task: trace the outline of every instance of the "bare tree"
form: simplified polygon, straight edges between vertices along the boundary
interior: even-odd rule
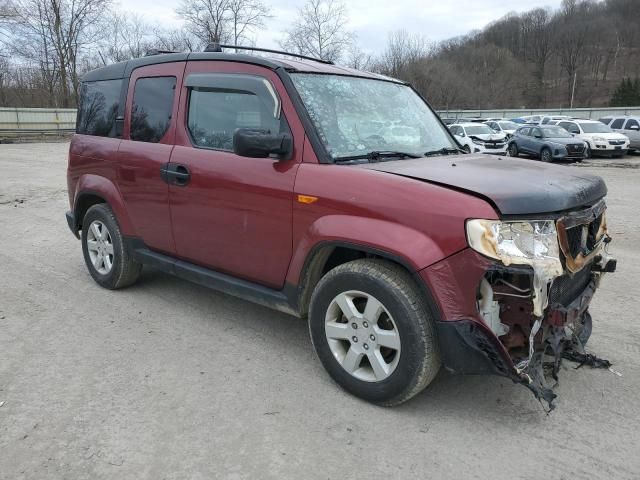
[[[379,69],[385,74],[396,77],[405,77],[408,66],[417,63],[422,59],[428,57],[430,52],[430,47],[427,42],[422,36],[415,34],[410,34],[405,30],[400,30],[389,33],[387,46],[380,58],[380,62]]]
[[[348,18],[346,5],[340,0],[309,0],[299,9],[297,18],[292,29],[288,30],[280,44],[285,50],[300,54],[307,55],[330,61],[338,61],[345,53],[348,48],[354,41],[354,34],[348,28]]]
[[[266,19],[270,17],[270,9],[260,0],[183,0],[180,6],[175,12],[185,21],[185,25],[189,32],[203,43],[216,42],[231,42],[239,44],[248,40],[248,35],[257,28],[262,27]]]
[[[349,67],[354,69],[367,71],[374,69],[374,59],[372,55],[363,51],[357,43],[353,43],[347,47],[347,52],[346,56],[345,65]]]
[[[229,9],[232,26],[233,38],[233,43],[238,46],[249,40],[247,36],[256,29],[263,27],[266,19],[271,18],[271,8],[258,0],[229,0]]]
[[[12,54],[38,64],[52,89],[59,85],[62,107],[69,107],[77,97],[79,82],[79,60],[84,51],[96,42],[97,37],[95,28],[110,4],[110,0],[15,0],[12,4],[12,16],[10,20],[10,31],[11,35],[10,50]]]
[[[176,8],[176,12],[185,22],[185,26],[189,32],[206,44],[210,42],[228,42],[231,38],[231,34],[229,22],[229,0],[182,0],[180,7]]]

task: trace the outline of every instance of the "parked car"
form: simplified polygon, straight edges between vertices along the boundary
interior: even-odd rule
[[[500,133],[504,133],[508,139],[511,137],[519,127],[519,125],[513,122],[506,120],[499,120],[495,121],[488,121],[484,123],[494,131]]]
[[[614,131],[625,135],[629,140],[629,150],[640,150],[640,116],[616,116],[614,117],[606,117],[598,120],[607,125]]]
[[[457,123],[449,126],[449,129],[466,152],[473,153],[504,154],[503,155],[507,153],[507,140],[505,134],[495,132],[485,124],[475,123]]]
[[[540,124],[541,120],[543,119],[542,115],[530,115],[532,116],[527,116],[521,117],[523,121],[522,123],[535,124]]]
[[[108,289],[120,289],[138,281],[144,265],[308,320],[313,347],[330,376],[350,393],[380,405],[396,405],[416,395],[431,382],[442,365],[452,372],[468,374],[494,373],[522,384],[553,407],[554,394],[542,373],[549,355],[554,357],[552,376],[558,375],[562,357],[587,341],[592,329],[588,306],[603,274],[615,270],[615,262],[603,248],[610,242],[605,219],[606,186],[601,178],[569,169],[522,160],[461,153],[457,142],[430,107],[404,82],[290,54],[285,58],[239,54],[214,44],[204,52],[157,54],[104,67],[87,73],[81,82],[76,132],[71,140],[67,176],[70,210],[66,215],[68,226],[81,243],[85,263],[96,284]],[[467,138],[498,137],[484,125],[465,125]],[[119,297],[109,294],[101,311],[110,316],[108,304]],[[405,142],[419,132],[417,144]],[[259,370],[258,358],[247,359]],[[90,316],[83,321],[103,321]]]
[[[618,158],[623,156],[627,151],[629,147],[629,139],[624,135],[614,132],[606,125],[601,122],[593,120],[572,120],[568,121],[560,121],[558,125],[577,137],[585,141],[587,145],[587,149],[586,158],[596,155],[608,155]]]
[[[510,156],[516,157],[520,154],[532,155],[537,158],[545,162],[552,162],[558,160],[571,160],[582,161],[586,154],[587,147],[586,143],[576,138],[560,126],[544,126],[522,127],[517,130],[514,136],[510,139],[508,148]]]
[[[543,116],[540,122],[540,125],[555,124],[556,124],[561,121],[571,119],[571,117],[570,116],[562,115],[557,115],[553,116]]]
[[[455,118],[447,117],[441,118],[442,122],[446,125],[450,125],[454,123],[456,123],[457,120]]]

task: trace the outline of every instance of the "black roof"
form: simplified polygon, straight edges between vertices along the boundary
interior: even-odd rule
[[[237,53],[202,52],[191,52],[187,53],[166,53],[147,56],[113,64],[88,72],[81,81],[91,81],[110,80],[130,77],[132,71],[136,68],[149,65],[187,61],[223,61],[244,63],[263,66],[274,70],[279,68],[283,68],[288,71],[345,75],[377,79],[405,83],[386,76],[311,60],[267,57]]]

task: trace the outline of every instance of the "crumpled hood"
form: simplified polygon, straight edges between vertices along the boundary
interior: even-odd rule
[[[606,195],[607,189],[602,178],[585,173],[574,167],[560,166],[522,159],[468,154],[382,162],[362,165],[358,167],[407,177],[449,187],[479,196],[487,200],[503,215],[524,215],[559,212],[593,204]]]

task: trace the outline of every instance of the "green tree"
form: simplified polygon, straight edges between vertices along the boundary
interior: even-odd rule
[[[612,96],[611,103],[611,107],[623,107],[640,105],[640,79],[631,80],[630,78],[624,78],[615,90]]]

